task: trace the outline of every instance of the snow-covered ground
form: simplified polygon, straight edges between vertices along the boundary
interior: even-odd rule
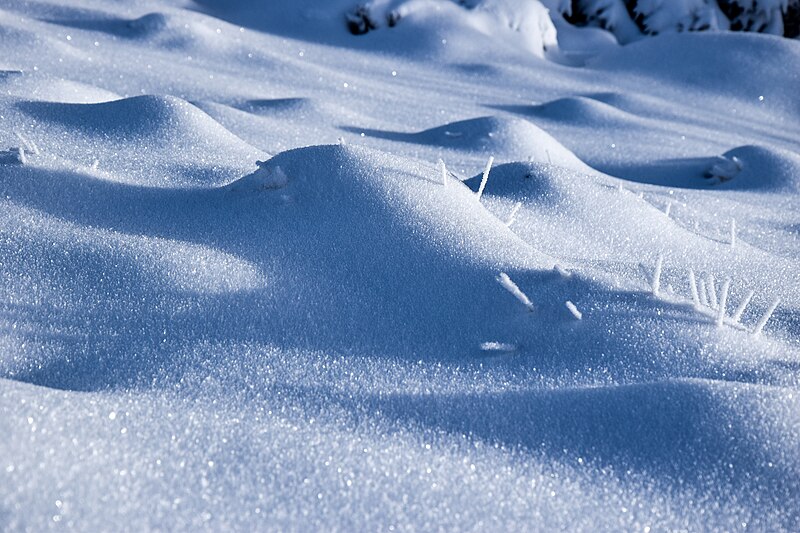
[[[767,35],[723,33],[667,34],[619,46],[611,34],[596,28],[574,28],[533,0],[487,0],[463,6],[441,0],[373,1],[376,27],[357,37],[348,32],[345,17],[355,2],[223,0],[122,2],[1,0],[0,16],[0,531],[240,530],[525,531],[799,530],[800,514],[800,41]]]

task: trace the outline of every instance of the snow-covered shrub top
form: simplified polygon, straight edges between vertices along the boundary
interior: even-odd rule
[[[496,36],[504,34],[516,34],[507,39],[538,56],[543,56],[545,51],[557,48],[556,30],[547,8],[537,0],[455,0],[455,3],[463,8],[463,12],[453,11],[451,23],[462,26],[485,35]],[[392,28],[408,19],[438,18],[444,9],[441,0],[374,0],[358,4],[345,14],[348,30],[355,35],[362,35],[381,28]]]
[[[570,0],[551,0],[545,4],[552,10],[560,12],[568,22],[583,26],[596,26],[609,30],[623,43],[632,41],[644,35],[654,35],[669,32],[719,30],[750,31],[795,37],[800,34],[800,0]]]

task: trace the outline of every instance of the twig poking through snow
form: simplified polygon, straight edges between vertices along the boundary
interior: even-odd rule
[[[712,273],[707,274],[707,287],[709,299],[709,305],[712,309],[716,310],[718,305],[717,295],[716,290],[715,281]]]
[[[496,278],[499,283],[530,311],[534,311],[534,306],[530,300],[509,277],[506,273],[501,272]]]
[[[736,323],[739,323],[742,315],[754,295],[754,291],[750,290],[737,308],[732,316],[732,320]]]
[[[439,159],[438,162],[440,168],[442,181],[444,187],[446,188],[447,186],[448,178],[446,165],[442,159]]]
[[[735,219],[731,219],[730,230],[730,245],[731,249],[735,249],[736,243],[736,223]]]
[[[22,146],[18,147],[18,155],[20,163],[24,165],[25,164],[27,163],[27,159],[26,157],[24,148]]]
[[[670,217],[671,210],[672,206],[672,202],[670,201],[666,204],[665,213],[666,217]]]
[[[724,323],[727,301],[728,293],[730,285],[730,280],[726,279],[721,288],[720,294],[719,307],[716,322],[717,327],[722,327]]]
[[[517,202],[513,208],[506,222],[506,226],[510,227],[511,225],[515,220],[516,215],[519,210],[520,209],[522,204],[521,202]]]
[[[582,314],[571,301],[566,301],[565,304],[567,308],[577,321],[582,319]]]
[[[764,327],[779,304],[781,299],[776,298],[758,322],[755,327],[753,331],[753,336],[759,336],[761,333]]]
[[[700,303],[697,286],[695,275],[692,269],[689,269],[689,280],[692,298],[693,304],[696,309],[700,307]]]
[[[705,281],[701,278],[698,283],[698,289],[701,307],[708,307],[707,291]]]
[[[37,145],[25,137],[21,133],[15,132],[16,137],[18,138],[25,148],[26,148],[34,155],[39,155],[40,153]]]
[[[659,294],[661,277],[663,261],[663,255],[660,253],[657,259],[654,273],[652,283],[652,294],[657,297]]]
[[[486,185],[491,168],[494,160],[494,156],[490,156],[484,171],[477,195],[478,200],[480,200]]]

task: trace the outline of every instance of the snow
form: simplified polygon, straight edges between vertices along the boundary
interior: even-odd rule
[[[744,33],[665,34],[620,46],[608,31],[567,25],[562,2],[392,0],[367,2],[377,27],[357,37],[347,31],[346,18],[355,2],[151,1],[129,3],[77,0],[67,3],[9,0],[0,5],[0,433],[0,527],[10,531],[79,530],[573,530],[577,531],[796,530],[800,520],[800,282],[797,276],[800,178],[800,45],[796,40]]]

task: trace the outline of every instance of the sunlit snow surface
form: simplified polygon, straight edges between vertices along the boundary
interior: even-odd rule
[[[800,518],[800,42],[762,35],[686,34],[653,38],[577,58],[551,50],[541,59],[508,28],[508,12],[420,0],[399,25],[356,37],[347,33],[341,14],[350,2],[48,2],[6,0],[0,4],[0,512],[0,531],[251,530],[571,530],[798,530]],[[730,279],[722,328],[714,304]],[[775,298],[781,300],[759,335],[752,334]],[[495,159],[480,200],[476,195],[489,156]],[[753,298],[737,318],[737,309],[751,290]],[[689,270],[694,274],[698,303],[694,305]]]

